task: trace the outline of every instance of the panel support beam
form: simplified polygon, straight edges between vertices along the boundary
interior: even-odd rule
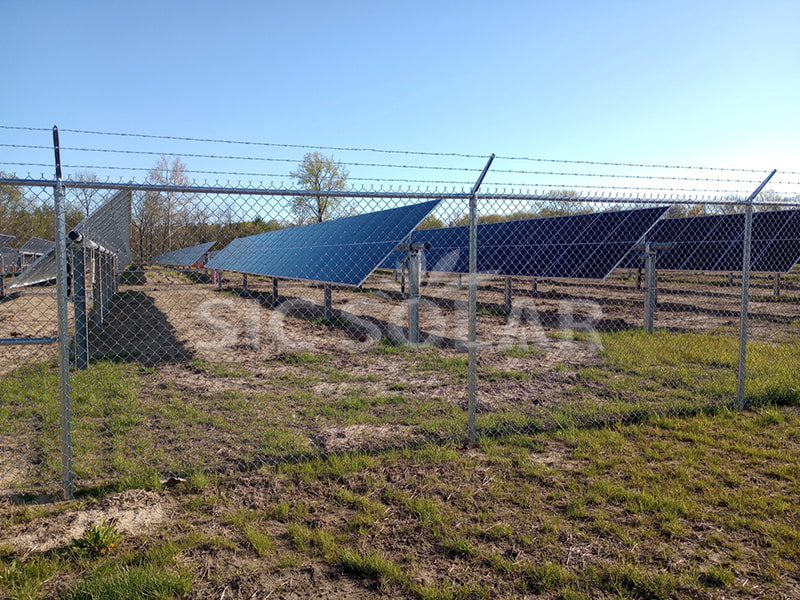
[[[333,318],[332,301],[332,288],[331,284],[327,283],[324,286],[324,317],[327,322],[331,322]]]

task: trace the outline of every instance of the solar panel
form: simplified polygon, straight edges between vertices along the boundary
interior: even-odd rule
[[[369,275],[410,233],[439,204],[439,199],[418,204],[263,233],[233,240],[226,248],[220,251],[206,264],[208,268],[284,278],[354,286],[360,286]]]
[[[162,265],[183,266],[190,266],[202,263],[211,247],[217,242],[212,241],[160,254],[153,259],[153,263]]]
[[[516,276],[601,279],[606,277],[620,261],[666,211],[668,207],[651,208],[532,219],[477,225],[477,273]],[[424,252],[422,269],[429,271],[469,273],[469,259],[468,255],[469,231],[468,226],[415,231],[411,239],[414,244],[430,243],[430,248]],[[382,265],[390,269],[403,257],[402,253],[396,253]]]
[[[12,235],[0,234],[0,248],[2,248],[7,247],[10,242],[16,238]]]
[[[117,256],[120,267],[129,265],[131,256],[130,243],[131,209],[132,195],[130,191],[123,190],[118,193],[75,227],[72,231],[82,233],[86,239],[93,241]],[[23,273],[17,277],[9,284],[9,288],[22,287],[55,280],[57,269],[55,258],[55,243],[40,240],[49,243],[49,249]]]
[[[2,259],[3,272],[6,273],[12,272],[18,265],[19,257],[19,249],[8,247],[0,247],[0,256]]]
[[[53,250],[55,246],[54,242],[38,237],[33,237],[19,248],[21,253],[28,254],[43,255]]]
[[[671,244],[671,249],[658,250],[657,264],[659,269],[694,271],[742,271],[745,214],[735,214],[665,219],[658,223],[646,237],[647,242]],[[756,212],[753,216],[751,251],[751,270],[763,272],[789,272],[800,259],[800,211],[795,210]],[[635,251],[625,259],[624,264],[628,269],[641,265],[640,252]]]

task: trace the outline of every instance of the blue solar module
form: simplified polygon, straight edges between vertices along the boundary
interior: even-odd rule
[[[645,238],[649,243],[672,244],[672,248],[658,251],[657,265],[659,269],[694,271],[742,271],[745,214],[732,214],[665,219],[658,223]],[[751,254],[751,270],[763,272],[789,272],[800,259],[800,211],[796,210],[757,212],[753,215]],[[635,251],[622,263],[628,268],[641,266],[640,251]]]
[[[234,240],[224,249],[219,252],[205,265],[209,268],[252,274],[354,286],[359,286],[371,273],[410,233],[439,204],[439,199],[414,205],[268,232]]]
[[[152,262],[156,264],[176,266],[189,266],[201,264],[210,249],[216,242],[212,241],[160,254],[154,258]]]
[[[531,219],[485,224],[480,224],[477,229],[477,269],[478,273],[517,276],[600,279],[606,277],[666,211],[668,207],[650,208]],[[430,243],[430,248],[424,251],[423,269],[429,271],[460,273],[469,273],[468,251],[469,227],[455,227],[415,231],[411,239],[414,244]],[[397,252],[381,266],[393,269],[404,254]]]

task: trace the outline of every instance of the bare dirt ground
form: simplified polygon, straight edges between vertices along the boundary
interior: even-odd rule
[[[408,340],[408,304],[391,272],[375,273],[362,290],[332,289],[332,320],[324,315],[324,286],[299,282],[279,281],[278,298],[273,298],[271,279],[250,276],[246,292],[240,275],[227,274],[222,292],[213,283],[197,283],[174,271],[151,269],[138,285],[122,285],[102,329],[91,332],[92,358],[122,360],[154,368],[142,376],[142,406],[160,406],[177,398],[229,428],[209,425],[176,435],[173,423],[152,415],[148,426],[172,458],[169,464],[191,464],[201,447],[213,446],[213,465],[239,464],[258,451],[264,435],[236,419],[286,427],[287,419],[299,451],[314,450],[326,452],[383,446],[386,441],[408,442],[446,431],[424,430],[404,422],[364,423],[342,422],[320,416],[332,405],[355,398],[389,398],[400,391],[410,405],[441,402],[441,417],[448,415],[447,406],[466,411],[467,290],[459,288],[456,276],[425,276],[421,292],[421,341],[428,349],[416,357],[398,359],[391,348]],[[597,332],[642,328],[644,293],[622,272],[604,282],[540,281],[534,295],[530,280],[512,279],[513,312],[505,315],[505,279],[486,275],[479,278],[479,368],[482,372],[477,414],[514,413],[532,406],[542,409],[562,403],[577,381],[579,369],[598,362],[601,345]],[[722,275],[684,277],[665,275],[660,285],[656,327],[680,331],[726,332],[738,337],[740,288],[724,286]],[[800,283],[787,278],[781,301],[774,301],[769,280],[755,280],[750,319],[752,339],[800,338]],[[0,337],[55,334],[55,304],[51,288],[39,288],[6,298],[0,305]],[[0,489],[14,489],[16,481],[33,479],[39,463],[22,436],[0,439]],[[0,376],[29,362],[54,358],[53,347],[3,346],[0,358]],[[261,399],[239,417],[226,404],[238,398]],[[316,417],[304,417],[306,396],[324,404]],[[508,348],[528,348],[524,353],[508,352]],[[324,363],[312,363],[318,355],[325,356]]]
[[[286,382],[277,399],[288,411],[304,397],[292,398],[286,390],[295,386],[329,402],[345,398],[355,390],[369,398],[384,397],[401,391],[411,404],[434,398],[466,410],[466,381],[461,372],[467,339],[466,289],[458,289],[456,277],[438,276],[425,278],[422,290],[422,341],[431,347],[410,365],[389,351],[407,339],[407,303],[391,273],[377,273],[361,291],[333,289],[333,319],[325,318],[323,286],[281,281],[276,299],[269,279],[250,277],[246,294],[239,276],[228,275],[222,293],[211,283],[194,283],[176,272],[151,270],[140,285],[122,286],[102,330],[92,332],[93,359],[114,358],[142,364],[142,404],[192,399],[186,406],[210,417],[184,438],[165,421],[150,420],[150,433],[175,463],[189,464],[200,451],[215,459],[208,464],[237,465],[259,443],[256,428],[241,423],[231,432],[208,424],[232,419],[225,402],[262,397],[277,381]],[[479,366],[488,375],[480,381],[479,415],[513,409],[520,405],[556,403],[575,381],[579,369],[597,362],[600,350],[595,332],[642,327],[644,293],[620,274],[605,283],[539,281],[534,295],[529,280],[513,279],[513,313],[504,314],[504,278],[480,277]],[[43,552],[68,545],[91,525],[106,522],[133,536],[151,536],[174,529],[179,500],[171,494],[131,490],[2,531],[0,542],[21,553]],[[308,563],[282,571],[279,576],[250,568],[251,560],[222,547],[182,557],[200,583],[192,597],[250,597],[255,590],[281,589],[280,598],[374,598],[379,593],[335,569]],[[677,331],[726,331],[738,336],[740,288],[719,286],[720,276],[689,282],[666,277],[661,281],[656,326]],[[298,430],[306,429],[309,447],[328,452],[420,439],[416,427],[403,423],[381,424],[302,421],[298,415]],[[800,284],[787,281],[782,301],[774,301],[767,279],[754,287],[750,323],[754,339],[800,337]],[[0,302],[0,338],[55,334],[55,303],[50,289],[44,288],[11,296]],[[39,464],[25,432],[0,437],[0,502],[13,504],[20,484],[34,477]],[[248,507],[269,505],[271,479],[243,473],[217,492]],[[29,362],[53,359],[53,348],[7,346],[0,348],[0,377]],[[562,448],[554,444],[535,458],[543,464],[570,468]],[[316,380],[296,381],[309,371],[296,365],[316,355],[328,358],[314,367],[327,375]],[[209,516],[207,535],[223,538],[241,535]],[[285,524],[273,523],[268,533],[278,540],[285,538]],[[506,349],[528,347],[529,353],[506,353]],[[492,370],[521,377],[491,377]],[[431,357],[442,359],[427,368],[423,362]],[[574,329],[577,339],[562,333]],[[253,412],[253,424],[264,415]]]

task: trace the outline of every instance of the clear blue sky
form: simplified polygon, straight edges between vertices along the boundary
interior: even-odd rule
[[[322,146],[346,146],[418,151],[599,161],[737,167],[800,172],[800,3],[795,0],[554,1],[482,2],[371,2],[151,1],[123,2],[6,0],[2,11],[4,24],[0,44],[4,75],[0,105],[0,125],[50,127]],[[64,146],[111,145],[185,155],[210,151],[195,145],[152,140],[95,138],[71,135],[62,140]],[[152,155],[81,156],[72,153],[64,162],[148,167],[156,161]],[[303,150],[216,146],[214,154],[302,157]],[[49,160],[53,154],[0,147],[0,163]],[[408,156],[355,156],[330,152],[343,161],[415,163],[435,160]],[[0,130],[0,143],[48,143],[48,135]],[[221,170],[287,173],[293,164],[227,164]],[[384,177],[403,174],[351,166],[351,176]],[[800,175],[784,176],[783,191],[800,193]],[[472,180],[473,174],[433,172],[425,177]],[[448,163],[480,169],[483,159],[454,159]],[[221,166],[186,157],[187,166],[212,170]],[[506,182],[512,175],[495,174],[494,182]],[[547,163],[521,167],[548,170]],[[0,164],[0,171],[20,170]]]

